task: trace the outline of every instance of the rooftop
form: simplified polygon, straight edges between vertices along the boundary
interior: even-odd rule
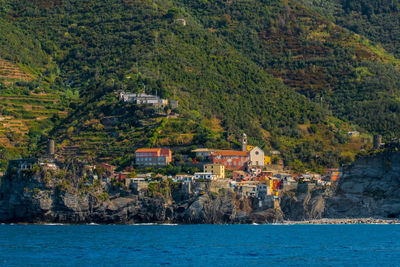
[[[242,151],[226,150],[217,150],[219,151],[215,151],[214,155],[227,156],[248,156],[248,152],[246,151]]]
[[[197,148],[199,149],[192,150],[192,152],[210,152],[217,151],[215,149],[201,148]]]
[[[157,152],[161,151],[161,148],[139,148],[141,149],[137,149],[136,152],[136,153],[141,152]]]

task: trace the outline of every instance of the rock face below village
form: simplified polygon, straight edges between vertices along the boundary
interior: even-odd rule
[[[235,223],[260,223],[273,222],[282,219],[273,209],[265,208],[257,211],[258,203],[254,203],[255,200],[244,197],[229,191],[212,192],[184,195],[179,188],[167,195],[145,196],[122,190],[109,190],[105,199],[104,192],[101,187],[88,193],[81,190],[61,190],[62,183],[55,178],[45,182],[41,175],[35,174],[29,177],[5,177],[0,188],[0,222],[52,223],[70,223],[74,224],[89,223],[105,223],[122,224],[145,223],[167,223],[198,224],[207,223],[212,224]]]
[[[364,217],[387,218],[400,218],[400,152],[383,152],[378,154],[359,159],[346,169],[338,184],[328,188],[317,188],[310,184],[300,184],[294,187],[284,189],[281,193],[280,208],[274,209],[273,202],[261,201],[256,198],[242,196],[229,190],[213,190],[204,185],[196,192],[186,193],[181,184],[173,187],[161,194],[141,194],[118,188],[105,188],[99,185],[86,188],[81,185],[72,186],[67,190],[64,181],[38,173],[3,178],[0,189],[0,222],[55,223],[109,223],[122,224],[145,223],[215,224],[236,223],[269,223],[290,220],[294,221],[327,218],[360,218]]]

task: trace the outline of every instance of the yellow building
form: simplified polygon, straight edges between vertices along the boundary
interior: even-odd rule
[[[210,173],[211,173],[216,176],[217,179],[224,179],[225,177],[225,167],[224,165],[216,164],[205,164],[203,167],[203,172]]]
[[[264,165],[271,165],[272,163],[271,157],[268,156],[264,156]]]

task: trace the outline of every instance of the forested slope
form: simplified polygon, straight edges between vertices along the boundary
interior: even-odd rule
[[[378,46],[371,44],[367,39],[336,25],[321,15],[308,9],[297,1],[271,1],[210,1],[206,3],[199,1],[182,1],[202,22],[204,26],[213,30],[213,32],[247,55],[275,77],[282,79],[284,83],[316,102],[320,103],[332,111],[334,116],[350,121],[373,133],[380,133],[388,138],[398,136],[400,130],[398,117],[400,106],[398,101],[400,80],[398,59]]]
[[[123,0],[91,1],[87,0],[29,1],[1,0],[0,5],[0,20],[4,21],[0,36],[0,57],[12,62],[32,76],[32,80],[22,81],[1,80],[1,94],[29,95],[42,93],[57,96],[58,109],[44,119],[46,126],[29,126],[27,149],[19,153],[39,152],[47,136],[56,137],[60,151],[93,161],[100,159],[123,165],[130,162],[134,149],[143,146],[169,146],[189,150],[192,145],[226,148],[234,147],[243,131],[248,132],[251,142],[267,149],[274,148],[282,151],[285,163],[297,168],[319,169],[352,160],[356,152],[365,145],[369,133],[379,133],[388,138],[398,135],[399,128],[398,85],[400,81],[397,59],[383,49],[369,43],[367,39],[334,24],[320,9],[295,1],[133,1]],[[149,108],[120,103],[116,93],[122,90],[137,92],[144,91],[179,101],[180,118],[164,118]],[[347,131],[356,129],[367,136],[350,140],[346,135]],[[186,24],[179,23],[178,19],[184,19]]]

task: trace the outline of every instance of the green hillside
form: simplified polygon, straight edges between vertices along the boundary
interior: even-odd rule
[[[317,1],[311,0],[302,0],[303,3],[314,10],[334,21],[338,24],[354,32],[364,36],[376,43],[380,45],[398,58],[400,54],[400,28],[399,21],[400,1],[396,0],[380,0],[376,1],[366,0],[321,0]]]
[[[268,5],[263,1],[235,1],[231,2],[217,1],[210,1],[205,4],[201,1],[182,1],[186,7],[190,7],[191,12],[201,19],[204,26],[247,55],[267,72],[282,80],[286,85],[305,95],[310,99],[331,110],[335,116],[353,123],[372,133],[379,133],[388,138],[400,135],[400,126],[398,118],[400,107],[398,100],[400,80],[399,71],[399,60],[378,46],[374,45],[364,38],[336,25],[324,17],[306,8],[297,1],[268,1]]]
[[[27,123],[21,137],[27,146],[19,154],[40,151],[48,135],[56,138],[59,150],[67,156],[77,156],[90,161],[102,160],[120,164],[129,164],[136,148],[144,146],[171,146],[177,151],[187,151],[194,146],[228,148],[235,147],[242,133],[248,133],[251,142],[268,150],[272,148],[281,150],[286,164],[299,169],[310,168],[315,170],[351,161],[369,137],[368,133],[381,133],[387,138],[399,135],[398,61],[395,57],[366,39],[332,23],[328,16],[314,6],[307,7],[296,1],[150,1],[91,1],[87,0],[31,1],[1,0],[0,25],[0,58],[12,63],[31,78],[20,81],[7,78],[1,83],[0,96],[27,95],[17,101],[41,101],[31,98],[42,92],[54,98],[53,103],[26,103],[44,113],[42,126]],[[120,102],[117,93],[122,90],[157,94],[170,100],[179,100],[179,116],[166,117],[157,110]],[[361,138],[349,139],[345,133],[351,130],[358,130],[365,134]],[[2,106],[3,117],[11,110]],[[19,114],[11,114],[9,119],[18,119]],[[18,45],[11,45],[20,38]],[[15,154],[2,157],[15,157]]]

